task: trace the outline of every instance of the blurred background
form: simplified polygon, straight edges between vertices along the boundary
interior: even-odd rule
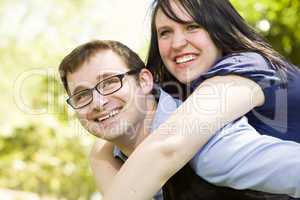
[[[96,189],[87,160],[87,155],[95,138],[84,131],[74,117],[74,112],[65,105],[66,95],[60,83],[57,71],[59,63],[64,56],[77,46],[92,39],[108,39],[119,40],[135,50],[145,59],[149,38],[149,20],[151,0],[4,0],[0,0],[0,92],[0,155],[0,200],[7,200],[47,200],[97,200],[100,196]],[[277,50],[295,64],[300,66],[300,0],[245,0],[241,1],[231,0],[241,15],[267,39],[273,46]]]

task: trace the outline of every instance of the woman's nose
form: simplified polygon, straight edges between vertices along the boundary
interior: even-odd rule
[[[186,37],[184,33],[179,31],[177,32],[175,32],[173,37],[172,44],[172,48],[177,49],[179,49],[185,46],[187,43]]]

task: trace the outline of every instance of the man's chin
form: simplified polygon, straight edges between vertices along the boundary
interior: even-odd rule
[[[130,126],[127,125],[130,123],[111,123],[108,125],[107,126],[99,123],[93,123],[89,122],[91,123],[82,123],[83,127],[90,133],[95,136],[102,139],[110,141],[114,141],[121,138],[124,138],[130,129]],[[133,137],[135,136],[129,135],[126,137]]]
[[[108,141],[112,141],[116,140],[121,137],[122,137],[122,133],[121,133],[114,127],[110,127],[112,128],[102,129],[104,128],[94,129],[90,131],[93,135],[97,137]]]

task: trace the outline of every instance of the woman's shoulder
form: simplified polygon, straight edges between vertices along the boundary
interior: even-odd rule
[[[283,83],[281,77],[281,73],[278,72],[267,59],[261,54],[256,52],[252,52],[240,52],[228,54],[224,56],[215,63],[207,72],[202,74],[199,78],[192,83],[192,87],[194,88],[198,85],[205,80],[216,76],[237,75],[252,80],[257,83],[262,87],[260,88],[266,88],[272,85],[280,85]]]
[[[246,78],[250,79],[259,84],[263,88],[270,85],[276,84],[280,84],[281,80],[277,72],[272,67],[267,60],[261,54],[253,52],[241,52],[239,53],[235,53],[229,54],[223,57],[212,66],[207,72],[202,74],[199,78],[192,83],[192,87],[196,88],[195,87],[205,80],[216,76],[237,75]]]
[[[266,58],[264,58],[261,54],[254,52],[241,52],[237,53],[232,53],[224,56],[215,63],[210,69],[207,73],[203,74],[203,78],[208,78],[217,75],[223,75],[234,74],[249,77],[253,77],[251,76],[262,78],[262,76],[273,76],[277,73],[276,72],[270,65]]]
[[[237,53],[232,53],[224,56],[216,62],[212,69],[216,68],[225,67],[231,67],[228,69],[235,68],[243,68],[247,67],[247,69],[269,69],[271,68],[270,64],[265,57],[260,54],[256,52],[239,52]]]

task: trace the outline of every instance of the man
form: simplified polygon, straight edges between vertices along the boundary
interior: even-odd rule
[[[81,123],[89,132],[102,140],[98,140],[91,151],[91,165],[98,187],[103,194],[109,193],[111,184],[122,165],[138,145],[156,128],[165,121],[172,112],[176,110],[180,102],[159,89],[154,89],[152,74],[147,70],[139,57],[127,47],[118,42],[112,41],[92,41],[78,47],[65,57],[60,65],[60,75],[65,88],[69,96],[67,102],[75,111]],[[207,169],[215,163],[225,163],[215,170],[226,168],[226,161],[220,157],[216,160],[215,155],[220,156],[220,149],[214,146],[230,146],[230,142],[225,139],[236,133],[242,138],[241,133],[254,135],[255,140],[259,139],[263,144],[275,142],[282,143],[294,152],[293,156],[300,152],[300,147],[294,144],[266,137],[260,138],[259,134],[249,126],[246,120],[242,119],[226,126],[192,160],[191,164],[197,172],[197,163],[203,164],[203,169]],[[183,175],[189,178],[185,181],[192,189],[182,190],[182,194],[194,197],[190,194],[196,194],[201,185],[197,182],[200,178],[193,172],[189,171]],[[230,176],[231,180],[225,179],[234,183],[241,183],[236,178],[249,174],[253,168],[240,164],[240,169],[233,168],[230,173],[222,174],[223,178]],[[209,185],[213,188],[207,193],[208,199],[222,198],[229,193],[228,198],[239,197],[249,193],[239,192],[227,188],[210,196],[216,187]],[[257,185],[268,185],[263,190],[270,191],[269,183],[273,183],[274,191],[286,185],[280,182],[274,184],[272,178],[263,176],[263,180]],[[224,158],[232,158],[229,164],[233,165],[237,162],[233,158],[237,158],[235,151],[224,149]],[[261,159],[254,151],[254,156],[251,154],[247,162],[255,162]],[[291,165],[282,164],[276,173],[281,173]],[[165,197],[174,199],[172,190],[166,189]],[[262,193],[252,198],[250,194],[249,199],[263,199],[258,197],[266,195]],[[157,193],[155,199],[162,199],[161,193]],[[155,160],[149,160],[149,165],[155,165]],[[271,154],[273,149],[269,149],[264,156]],[[278,162],[274,157],[268,164]],[[290,164],[298,164],[294,160]],[[248,146],[253,146],[250,140]],[[187,172],[185,167],[182,172]],[[279,154],[278,159],[283,158]],[[291,159],[286,155],[285,159]],[[143,182],[143,176],[139,181]],[[247,146],[248,151],[252,149]],[[210,175],[214,178],[219,177]]]
[[[97,184],[101,192],[105,193],[111,182],[113,177],[122,165],[123,159],[131,154],[134,149],[149,133],[152,128],[167,116],[165,114],[171,112],[177,108],[177,102],[168,95],[162,91],[160,95],[160,101],[165,103],[163,108],[157,108],[157,104],[153,93],[153,78],[151,73],[146,69],[144,63],[135,53],[125,46],[118,42],[110,41],[94,41],[76,48],[71,54],[64,58],[60,66],[60,72],[62,81],[69,96],[67,103],[74,108],[81,123],[90,133],[104,140],[97,140],[92,152],[91,163]],[[153,122],[156,109],[164,109],[165,115],[158,114]],[[102,155],[94,160],[93,154]],[[112,156],[113,151],[114,154],[118,159]]]

